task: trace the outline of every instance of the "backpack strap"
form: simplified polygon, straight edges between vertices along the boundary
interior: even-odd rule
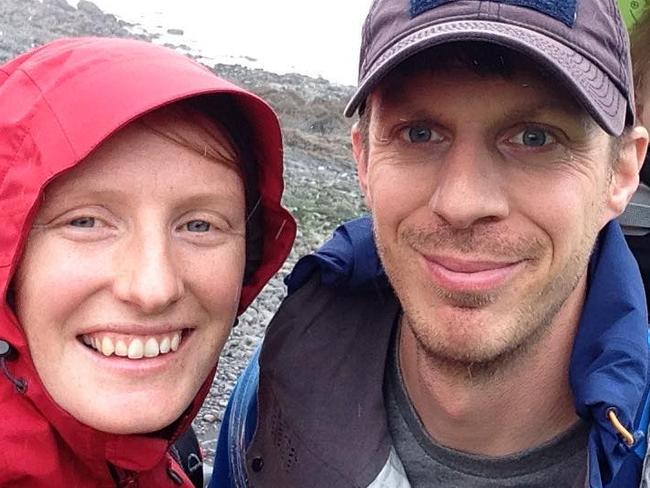
[[[179,437],[170,448],[170,453],[182,468],[185,473],[196,488],[203,488],[203,465],[201,451],[197,437],[192,427],[191,427]]]

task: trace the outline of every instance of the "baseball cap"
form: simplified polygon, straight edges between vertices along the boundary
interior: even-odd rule
[[[523,53],[553,75],[570,91],[599,125],[609,134],[619,136],[627,125],[634,122],[634,98],[628,35],[615,0],[510,0],[492,1],[470,0],[374,0],[363,28],[358,87],[345,110],[345,115],[349,117],[362,108],[365,100],[383,78],[406,59],[426,49],[448,43],[474,41],[492,43]]]

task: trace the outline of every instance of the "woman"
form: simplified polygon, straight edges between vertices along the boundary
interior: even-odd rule
[[[0,281],[5,296],[0,315],[0,400],[1,415],[0,485],[18,487],[192,486],[169,452],[169,447],[188,427],[210,388],[219,355],[237,315],[245,309],[286,258],[296,233],[294,221],[280,203],[283,186],[281,137],[276,116],[262,100],[216,77],[209,70],[170,50],[139,41],[91,38],[58,40],[17,58],[0,68]]]

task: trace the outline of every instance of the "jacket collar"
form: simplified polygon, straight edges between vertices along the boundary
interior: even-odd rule
[[[573,349],[569,373],[577,413],[591,424],[589,451],[590,466],[589,475],[590,486],[599,487],[616,478],[630,456],[636,452],[645,455],[644,432],[638,431],[648,386],[648,324],[644,289],[639,270],[634,258],[626,244],[618,223],[612,221],[601,232],[589,265],[589,287]],[[636,436],[636,444],[631,449],[623,442],[607,416],[609,409],[614,409],[621,423]]]

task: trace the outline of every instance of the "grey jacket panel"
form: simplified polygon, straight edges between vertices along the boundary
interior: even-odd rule
[[[399,312],[399,303],[390,289],[380,288],[362,292],[341,291],[320,285],[320,276],[315,277],[285,301],[269,326],[261,351],[257,430],[247,453],[247,469],[252,485],[258,488],[269,487],[298,488],[367,487],[377,480],[389,459],[391,444],[383,398],[383,381],[386,357],[393,327]]]

